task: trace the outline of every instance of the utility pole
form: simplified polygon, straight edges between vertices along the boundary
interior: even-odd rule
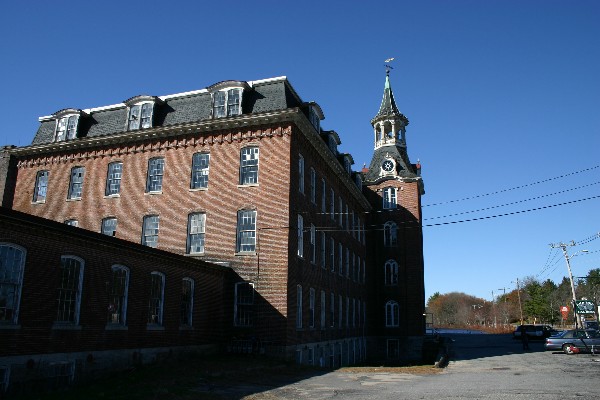
[[[520,295],[519,279],[517,277],[516,281],[518,297],[518,300],[520,312],[520,324],[523,325],[523,314]]]
[[[569,275],[570,282],[572,293],[572,304],[574,320],[575,329],[577,329],[577,323],[576,300],[576,294],[574,284],[573,277],[570,264],[570,258],[566,249],[567,246],[575,246],[575,242],[571,241],[570,243],[566,244],[562,243],[554,244],[549,245],[553,248],[561,248],[566,261],[567,266]]]

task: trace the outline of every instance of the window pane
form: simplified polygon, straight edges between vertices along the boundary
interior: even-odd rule
[[[16,323],[19,304],[19,298],[21,290],[23,272],[24,252],[19,249],[9,245],[0,245],[0,322]]]
[[[152,119],[153,103],[146,103],[142,105],[141,112],[141,128],[148,128],[152,126]]]
[[[67,118],[61,118],[61,119],[57,121],[56,134],[56,142],[65,140],[66,134]]]
[[[112,218],[107,218],[103,219],[102,223],[101,232],[102,233],[109,236],[116,236],[117,223],[117,219],[110,217]]]
[[[122,176],[122,170],[123,166],[121,162],[113,162],[108,165],[108,169],[106,186],[105,193],[106,196],[115,195],[120,193],[120,187]]]
[[[139,129],[140,123],[140,115],[141,109],[140,105],[137,105],[130,108],[128,128],[130,130],[134,130]]]
[[[127,268],[119,266],[115,266],[112,270],[112,275],[109,292],[108,318],[107,323],[125,325],[126,321],[127,296],[128,292],[128,282],[129,272]]]
[[[61,322],[78,323],[79,302],[80,298],[82,265],[80,261],[76,259],[68,257],[61,258],[60,273],[60,279],[57,291],[57,313],[56,322]]]
[[[210,155],[206,153],[197,153],[193,155],[192,165],[192,169],[191,188],[194,189],[203,188],[207,188],[208,184],[209,170],[209,161]]]
[[[47,189],[49,172],[47,171],[38,171],[36,178],[36,182],[33,201],[36,202],[42,202],[46,200]]]
[[[83,182],[85,171],[84,167],[76,167],[72,169],[71,176],[68,198],[71,199],[77,199],[81,198]]]
[[[237,252],[251,252],[255,251],[256,237],[256,211],[250,210],[238,211]]]
[[[225,96],[226,98],[225,92],[220,91],[213,94],[213,118],[217,118],[224,117],[225,115]]]
[[[159,273],[153,272],[151,275],[151,286],[149,302],[148,309],[148,318],[147,322],[150,324],[155,324],[162,325],[163,300],[164,280],[164,276]]]
[[[159,215],[152,215],[150,216],[145,216],[144,219],[143,229],[142,244],[151,247],[156,248],[157,246],[159,230]]]
[[[192,326],[193,297],[194,283],[192,279],[186,278],[182,280],[181,308],[181,325]]]
[[[188,246],[187,253],[204,253],[205,235],[205,223],[206,215],[202,213],[196,213],[194,214],[190,214],[188,221]]]
[[[74,139],[76,136],[77,128],[78,116],[71,116],[68,118],[67,129],[67,139]]]
[[[252,325],[252,321],[254,300],[254,289],[253,284],[246,282],[240,282],[235,285],[235,299],[234,322],[236,326],[248,326]]]
[[[150,160],[149,159],[148,169],[147,192],[162,192],[162,184],[164,165],[164,158],[155,158]]]
[[[259,151],[258,147],[249,147],[241,149],[240,172],[240,184],[254,184],[258,183],[258,169]]]
[[[228,91],[227,112],[227,116],[241,115],[241,97],[239,89],[232,89]]]

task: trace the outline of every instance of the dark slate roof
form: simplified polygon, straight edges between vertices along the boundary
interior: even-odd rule
[[[383,96],[380,108],[377,114],[374,118],[374,120],[380,118],[388,118],[394,116],[404,121],[405,125],[408,125],[408,120],[399,110],[396,104],[390,82],[388,73],[386,77]]]
[[[397,176],[409,179],[418,177],[418,173],[415,165],[410,163],[406,149],[407,148],[392,145],[379,148],[375,151],[368,170],[365,174],[365,181],[368,183],[376,182],[380,179],[381,165],[385,158],[392,158],[396,162]]]
[[[211,118],[211,96],[209,88],[225,84],[229,81],[224,81],[201,90],[159,97],[155,105],[153,115],[153,127],[169,126],[206,120]],[[243,82],[246,88],[243,92],[242,103],[242,114],[252,114],[282,110],[289,108],[299,107],[308,114],[307,104],[302,101],[285,77],[280,77],[250,82]],[[99,137],[121,133],[125,130],[127,122],[127,101],[110,106],[94,108],[86,110],[80,115],[77,137],[82,138]],[[31,145],[45,144],[53,141],[56,122],[56,113],[50,116],[40,118],[40,125]],[[136,99],[141,96],[134,96],[128,100]]]

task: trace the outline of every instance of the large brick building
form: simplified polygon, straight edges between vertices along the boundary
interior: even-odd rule
[[[424,193],[419,166],[410,163],[406,150],[405,130],[408,120],[398,111],[387,75],[383,100],[373,123],[374,151],[370,167],[354,172],[352,155],[338,152],[340,137],[335,131],[322,129],[323,112],[316,102],[304,102],[285,77],[253,81],[224,81],[200,90],[159,97],[139,95],[117,104],[83,110],[70,107],[40,119],[40,126],[30,146],[4,147],[0,153],[0,205],[27,214],[75,226],[232,270],[238,280],[231,283],[231,312],[225,319],[227,339],[233,343],[250,338],[265,350],[308,363],[320,363],[334,367],[370,359],[398,360],[417,357],[424,328],[424,295],[420,197]],[[29,272],[25,271],[19,303],[24,304]],[[19,325],[21,321],[3,317],[1,325]],[[0,245],[11,242],[0,236]]]

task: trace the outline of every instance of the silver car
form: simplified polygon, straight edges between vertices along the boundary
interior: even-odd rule
[[[544,344],[545,350],[554,351],[558,351],[562,350],[565,354],[573,354],[582,352],[593,353],[600,353],[600,333],[595,330],[573,330],[564,331],[556,335],[546,338],[545,345]]]

